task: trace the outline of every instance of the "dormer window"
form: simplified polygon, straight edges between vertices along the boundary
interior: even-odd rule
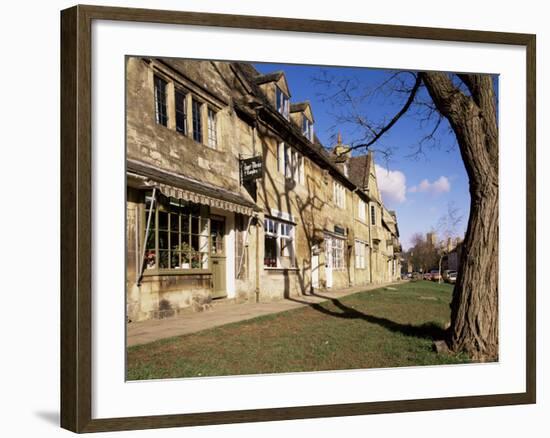
[[[276,103],[277,111],[281,114],[287,119],[289,119],[289,115],[290,105],[289,97],[277,86],[276,87]]]
[[[313,142],[314,138],[313,124],[307,117],[303,116],[302,127],[302,134],[312,142]]]

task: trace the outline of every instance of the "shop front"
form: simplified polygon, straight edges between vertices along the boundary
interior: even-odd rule
[[[202,184],[177,175],[161,171],[143,164],[129,161],[127,168],[127,249],[127,310],[129,320],[157,319],[173,316],[188,308],[197,311],[208,309],[214,299],[236,297],[236,274],[245,249],[243,245],[236,245],[236,236],[242,237],[235,228],[235,218],[251,218],[255,215],[256,205],[243,194]],[[240,293],[254,293],[242,289]]]

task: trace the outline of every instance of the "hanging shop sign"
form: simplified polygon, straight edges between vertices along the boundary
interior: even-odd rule
[[[240,160],[240,166],[241,182],[247,182],[255,180],[259,178],[263,177],[263,162],[261,156],[258,156],[250,158]]]

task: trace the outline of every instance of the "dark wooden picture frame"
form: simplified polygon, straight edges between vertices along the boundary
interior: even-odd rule
[[[536,203],[535,142],[536,80],[535,75],[536,35],[477,31],[265,17],[88,6],[76,6],[61,12],[61,317],[61,426],[75,432],[88,432],[154,428],[342,416],[536,403],[536,398]],[[373,402],[169,415],[92,419],[92,256],[92,213],[91,103],[92,41],[91,28],[93,20],[106,20],[289,31],[462,42],[486,43],[524,46],[526,50],[526,143],[527,147],[526,276],[526,392],[519,393]]]

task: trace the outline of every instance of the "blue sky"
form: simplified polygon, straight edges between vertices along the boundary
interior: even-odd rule
[[[440,218],[446,214],[450,202],[463,218],[457,229],[457,235],[463,237],[467,224],[470,200],[467,175],[457,146],[445,120],[436,133],[438,144],[425,144],[423,148],[424,153],[415,159],[410,157],[422,138],[431,131],[432,124],[422,125],[419,118],[411,113],[398,121],[376,146],[383,149],[392,148],[392,155],[388,162],[381,153],[375,153],[375,160],[381,168],[377,169],[378,181],[387,209],[396,210],[402,243],[405,249],[409,248],[411,235],[418,232],[425,233],[437,227]],[[349,124],[336,123],[337,114],[341,114],[342,107],[335,108],[321,96],[325,89],[311,79],[323,76],[323,71],[330,76],[342,79],[351,77],[358,86],[357,90],[379,84],[390,77],[394,72],[375,69],[307,66],[297,65],[256,63],[255,67],[263,74],[281,69],[285,72],[291,95],[291,102],[310,100],[314,114],[316,134],[325,146],[333,145],[336,132],[342,132],[343,143],[352,143],[359,140],[358,131]],[[384,93],[361,105],[360,110],[373,120],[389,120],[401,107],[404,101],[402,96]],[[418,97],[428,99],[424,89]],[[366,153],[362,150],[356,153]]]

